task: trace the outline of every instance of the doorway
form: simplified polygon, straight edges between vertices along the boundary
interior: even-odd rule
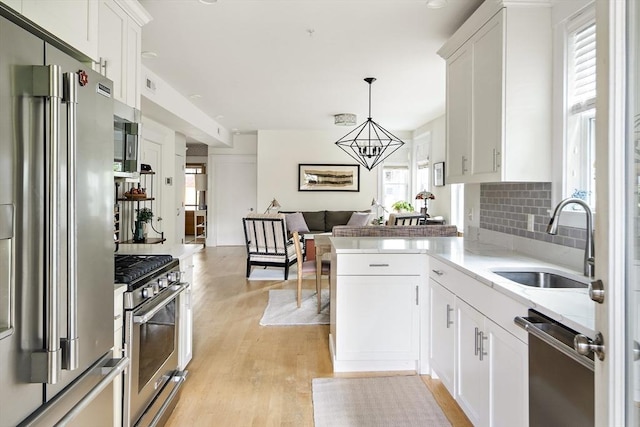
[[[200,244],[206,245],[207,227],[207,200],[208,178],[206,164],[202,163],[187,163],[185,169],[184,178],[185,208],[184,228],[185,230],[185,243]]]

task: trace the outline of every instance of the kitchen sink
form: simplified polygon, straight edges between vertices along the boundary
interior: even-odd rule
[[[524,286],[543,288],[587,288],[588,284],[568,277],[563,275],[546,271],[507,271],[495,270],[492,272]]]

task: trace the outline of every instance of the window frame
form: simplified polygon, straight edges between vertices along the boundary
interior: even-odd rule
[[[565,38],[566,62],[564,69],[566,95],[564,105],[565,109],[563,163],[563,197],[575,196],[577,191],[587,191],[587,195],[583,196],[594,211],[595,209],[595,172],[594,168],[595,158],[595,99],[596,95],[594,87],[589,96],[572,96],[572,90],[576,87],[579,72],[572,67],[576,48],[573,44],[573,37],[582,32],[594,26],[593,37],[595,37],[595,15],[588,13],[583,13],[571,20],[568,24]],[[568,176],[572,170],[580,176],[576,179],[572,179]],[[577,151],[577,160],[572,158],[572,151]],[[575,171],[576,162],[580,165],[579,170]],[[595,87],[595,69],[592,80]],[[595,57],[592,65],[595,67]],[[595,51],[595,38],[593,42]],[[576,185],[576,181],[581,183]]]
[[[570,117],[569,81],[569,55],[573,52],[570,48],[570,37],[576,32],[592,23],[595,23],[595,6],[593,2],[586,6],[568,13],[565,17],[555,22],[554,45],[554,78],[553,117],[562,118],[554,123],[553,140],[559,142],[554,144],[552,161],[553,166],[552,206],[547,213],[550,217],[556,204],[573,193],[573,189],[569,192],[568,183],[566,178],[567,172],[567,161],[568,133]],[[575,212],[571,209],[565,211],[559,220],[561,225],[580,228],[584,228],[584,213],[581,209]],[[595,196],[591,202],[595,204]],[[591,209],[595,212],[595,205]],[[592,187],[595,192],[595,184]]]

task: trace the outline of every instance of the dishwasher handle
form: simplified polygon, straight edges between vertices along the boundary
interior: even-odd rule
[[[561,341],[544,331],[537,325],[548,324],[552,323],[541,322],[539,318],[531,318],[518,316],[514,318],[514,323],[522,328],[530,334],[544,342],[582,365],[592,371],[594,371],[595,366],[594,361],[578,353],[574,348],[567,345]]]

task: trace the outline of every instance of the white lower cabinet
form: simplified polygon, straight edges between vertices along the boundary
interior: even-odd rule
[[[440,379],[452,396],[456,396],[455,387],[455,326],[457,323],[455,320],[455,295],[443,287],[433,280],[430,280],[430,331],[431,341],[438,344],[430,346],[430,363],[431,369],[437,372]]]
[[[340,278],[337,298],[340,302],[337,313],[337,322],[342,326],[336,337],[336,352],[342,360],[417,360],[419,340],[419,316],[417,298],[419,283],[417,278],[398,276],[376,277],[363,277],[354,276]]]
[[[433,372],[443,383],[475,426],[500,426],[511,427],[528,426],[528,348],[525,342],[506,330],[510,325],[501,326],[491,319],[511,319],[526,312],[526,308],[516,305],[512,307],[498,303],[505,296],[439,261],[432,258],[430,262],[431,273],[430,284],[431,310],[430,365]],[[484,313],[476,308],[483,307]]]
[[[194,267],[192,254],[180,258],[180,269],[182,273],[182,281],[190,285],[178,296],[178,302],[180,311],[179,328],[179,335],[180,339],[178,345],[178,368],[183,371],[192,358],[193,341],[192,337],[193,331],[193,313],[191,296],[193,287],[193,271]]]
[[[475,426],[488,425],[487,419],[489,396],[489,377],[487,344],[488,336],[483,336],[484,316],[458,298],[456,304],[457,336],[456,342],[458,350],[457,367],[457,399],[459,404]]]
[[[330,342],[334,372],[361,371],[417,370],[420,356],[420,290],[425,279],[420,266],[425,262],[417,255],[337,254],[332,254],[332,271],[331,294]]]
[[[509,427],[514,426],[528,426],[528,346],[524,343],[490,320],[485,318],[484,332],[488,337],[489,389],[489,412],[488,425]]]

